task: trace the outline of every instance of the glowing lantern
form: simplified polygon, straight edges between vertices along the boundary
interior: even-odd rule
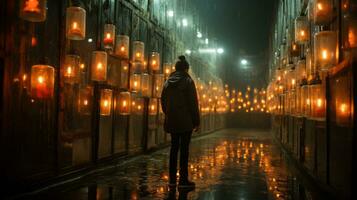
[[[120,63],[121,67],[120,78],[120,88],[124,89],[128,89],[129,70],[129,62],[124,60],[123,59]]]
[[[150,56],[150,69],[153,71],[159,71],[160,69],[160,54],[157,52],[152,52]]]
[[[153,97],[158,98],[162,97],[161,96],[161,93],[163,88],[164,80],[164,75],[162,74],[154,74],[154,80],[153,93]]]
[[[351,86],[352,82],[348,76],[342,76],[342,77],[336,80],[334,86],[333,85],[333,90],[335,93],[335,101],[336,119],[336,123],[337,125],[346,127],[351,126],[352,122],[353,105],[352,103]]]
[[[117,35],[116,39],[115,54],[121,58],[124,59],[128,59],[129,57],[129,45],[130,41],[129,36],[123,35]]]
[[[305,43],[309,41],[310,37],[310,25],[308,20],[307,17],[302,16],[295,18],[295,42],[298,43]]]
[[[158,99],[154,98],[151,98],[149,102],[149,115],[157,115],[158,109],[157,111],[158,103]]]
[[[313,14],[312,15],[313,19],[313,23],[316,25],[325,25],[329,24],[332,20],[333,16],[333,4],[332,0],[313,0],[312,3]]]
[[[346,29],[345,33],[347,34],[345,37],[345,46],[349,48],[357,48],[357,20],[356,18],[348,17],[346,20]]]
[[[313,57],[311,52],[310,49],[307,49],[306,52],[306,74],[307,80],[308,82],[312,80],[314,78],[315,74],[315,68],[313,62]]]
[[[112,90],[108,89],[103,89],[102,91],[101,89],[100,111],[100,115],[105,116],[109,116],[111,115],[112,103],[112,94],[113,96]]]
[[[121,92],[117,100],[117,104],[119,111],[120,115],[129,115],[131,111],[131,96],[130,92]]]
[[[316,34],[314,43],[315,47],[314,54],[315,61],[315,65],[318,70],[327,70],[331,67],[337,64],[338,54],[337,36],[335,32],[331,31],[323,31]]]
[[[139,74],[146,71],[145,69],[145,65],[143,63],[139,62],[134,62],[131,64],[131,68],[130,72],[132,73]]]
[[[144,54],[145,50],[145,46],[143,42],[139,41],[134,41],[133,44],[133,53],[132,55],[133,59],[131,59],[135,62],[143,62],[145,61]]]
[[[79,7],[69,7],[68,9],[67,7],[66,18],[66,35],[68,39],[75,40],[83,40],[85,39],[86,29],[86,12],[83,8]]]
[[[290,51],[290,56],[293,57],[298,57],[300,54],[300,48],[299,44],[298,44],[294,42],[292,44],[291,42]]]
[[[313,118],[325,118],[326,109],[326,105],[325,92],[324,85],[320,83],[321,84],[314,84],[309,86],[309,91],[311,102],[311,112],[310,116]]]
[[[94,51],[92,54],[91,73],[91,79],[94,81],[106,81],[107,79],[107,53],[103,51]]]
[[[82,88],[79,90],[78,103],[79,107],[78,105],[79,112],[80,114],[89,115],[90,115],[92,106],[92,102],[91,100],[93,95],[93,91],[91,87],[86,87],[88,88]]]
[[[63,71],[64,82],[69,83],[78,83],[79,81],[80,63],[80,57],[77,55],[66,55],[65,60]]]
[[[166,78],[169,77],[172,71],[172,64],[170,63],[165,63],[164,66],[164,73]]]
[[[288,71],[287,78],[287,89],[290,90],[295,90],[296,84],[296,77],[295,73],[296,75],[295,69],[292,68],[292,69]]]
[[[104,48],[108,49],[112,49],[114,47],[115,39],[115,25],[111,24],[105,24],[104,27],[104,36],[103,40]]]
[[[152,89],[151,79],[151,75],[150,75],[146,73],[145,73],[141,75],[141,93],[143,97],[151,97]]]
[[[46,65],[33,65],[31,69],[31,94],[32,98],[43,99],[48,99],[53,97],[54,91],[54,69],[52,66]]]
[[[141,75],[139,74],[132,74],[130,77],[130,88],[132,92],[140,92],[141,86]]]
[[[310,105],[311,107],[309,92],[309,86],[307,85],[305,85],[301,87],[301,101],[300,99],[301,107],[302,110],[301,111],[303,115],[303,116],[307,117],[310,116]]]
[[[306,71],[306,60],[299,60],[297,63],[296,70],[296,74],[295,74],[296,79],[296,83],[297,85],[302,84],[305,82],[306,82],[306,76],[307,78]]]
[[[46,20],[46,12],[47,14],[46,7],[46,0],[21,0],[20,3],[20,17],[25,20],[33,22],[42,22]]]

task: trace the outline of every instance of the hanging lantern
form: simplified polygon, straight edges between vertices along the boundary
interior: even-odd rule
[[[104,27],[104,36],[103,40],[104,48],[107,49],[113,49],[115,41],[115,25],[111,24],[105,24]]]
[[[294,42],[292,42],[290,48],[290,57],[296,57],[300,56],[300,45]]]
[[[116,39],[115,54],[121,58],[124,59],[128,59],[129,57],[129,47],[130,41],[129,36],[123,35],[117,35]]]
[[[346,127],[350,127],[352,122],[352,113],[353,108],[351,98],[351,81],[350,81],[348,76],[343,76],[335,81],[335,83],[333,87],[333,91],[335,92],[335,99],[336,119],[336,124],[340,126]]]
[[[302,16],[295,18],[295,42],[300,44],[308,42],[310,38],[310,25],[308,20],[307,17],[303,16]]]
[[[151,97],[152,90],[151,75],[150,75],[146,73],[145,73],[141,75],[141,93],[143,97]]]
[[[289,70],[287,76],[287,90],[295,90],[296,84],[296,72],[294,68],[293,68]]]
[[[94,51],[92,54],[91,73],[91,77],[92,81],[106,81],[107,79],[107,53],[104,51]]]
[[[134,93],[140,92],[141,86],[141,75],[139,74],[132,74],[130,77],[130,88],[132,92],[136,92]]]
[[[325,25],[329,24],[332,20],[333,16],[333,1],[331,0],[314,0],[312,1],[313,17],[313,23],[316,25]]]
[[[314,43],[315,47],[314,54],[315,61],[315,65],[318,70],[327,70],[331,67],[337,65],[338,53],[337,36],[335,32],[331,31],[323,31],[316,34]]]
[[[345,37],[345,42],[344,42],[346,47],[349,48],[357,48],[357,19],[355,18],[349,17],[347,18],[346,19],[346,28],[345,32],[347,35]]]
[[[64,82],[67,83],[74,84],[72,83],[77,83],[79,82],[80,64],[80,57],[77,55],[66,55],[65,58],[65,62],[63,72]]]
[[[153,97],[157,98],[161,98],[162,88],[163,90],[164,79],[164,75],[162,74],[155,74],[154,77],[154,84],[153,93]]]
[[[139,41],[134,41],[133,44],[133,54],[132,52],[133,59],[131,59],[135,62],[142,62],[142,64],[145,60],[144,56],[145,50],[145,46],[143,42]]]
[[[165,78],[168,78],[170,75],[172,71],[172,64],[170,63],[165,63],[164,66],[164,70]]]
[[[132,99],[131,102],[131,109],[132,113],[139,115],[143,114],[144,108],[144,99],[137,96],[132,96],[131,99]]]
[[[43,99],[48,99],[53,97],[54,93],[54,69],[52,66],[46,65],[33,65],[31,69],[31,94],[32,98]]]
[[[311,107],[309,92],[309,86],[307,85],[305,85],[301,87],[301,98],[300,102],[302,107],[301,107],[303,116],[308,117],[310,116],[310,105]]]
[[[118,103],[117,103],[120,115],[130,115],[131,109],[131,96],[130,92],[120,92],[119,97],[117,100]]]
[[[157,115],[158,109],[157,111],[158,103],[158,99],[154,98],[151,98],[149,102],[149,115]]]
[[[321,84],[314,84],[309,86],[309,90],[311,106],[311,115],[309,115],[313,118],[325,118],[326,108],[325,90],[324,85],[320,83]]]
[[[32,22],[42,22],[46,20],[47,9],[46,6],[46,0],[21,0],[20,3],[20,17],[25,20]]]
[[[68,39],[73,40],[83,40],[85,39],[86,29],[86,12],[83,8],[79,7],[68,7],[66,13],[66,35]]]
[[[86,87],[88,88],[82,88],[79,90],[79,94],[78,98],[79,98],[78,102],[79,106],[78,105],[79,111],[79,113],[85,115],[90,115],[92,106],[92,100],[91,102],[93,95],[93,91],[91,87]]]
[[[101,89],[101,93],[100,110],[100,115],[105,116],[109,116],[111,115],[112,99],[112,94],[113,96],[112,90],[108,89],[103,89],[102,91]]]
[[[120,88],[124,89],[128,89],[129,70],[129,62],[124,60],[123,59],[120,63],[121,67],[120,76]]]
[[[159,71],[160,69],[160,54],[157,52],[152,52],[150,56],[150,69],[153,71]]]
[[[299,60],[297,63],[296,70],[296,74],[295,74],[296,79],[296,83],[297,85],[304,84],[306,81],[306,60]]]

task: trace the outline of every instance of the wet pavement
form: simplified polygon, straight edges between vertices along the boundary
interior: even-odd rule
[[[193,139],[190,148],[190,177],[196,184],[196,189],[192,191],[181,191],[171,190],[167,187],[168,175],[169,148],[163,149],[148,155],[140,156],[125,162],[112,169],[97,174],[70,186],[50,190],[31,197],[31,199],[64,199],[68,200],[109,199],[180,199],[219,200],[238,200],[291,199],[312,199],[309,193],[288,170],[279,147],[273,143],[270,137],[270,133],[266,131],[236,130],[224,130],[205,136]]]

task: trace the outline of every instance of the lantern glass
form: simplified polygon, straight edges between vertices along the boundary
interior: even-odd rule
[[[333,17],[333,1],[331,0],[313,0],[312,3],[313,14],[312,15],[313,19],[313,23],[316,25],[327,25],[332,21]]]
[[[131,111],[131,96],[130,92],[121,92],[118,97],[117,101],[117,105],[119,110],[120,115],[130,115]]]
[[[311,53],[310,49],[307,49],[306,52],[306,74],[307,80],[308,82],[312,80],[314,78],[315,74],[315,68],[313,62],[314,62],[312,53]]]
[[[157,115],[158,113],[158,108],[157,110],[158,106],[158,99],[154,98],[151,98],[149,102],[149,115]]]
[[[326,109],[326,104],[325,93],[325,89],[323,84],[315,84],[309,86],[309,90],[311,106],[311,112],[310,116],[313,118],[325,119]]]
[[[31,69],[31,94],[32,98],[41,99],[48,99],[53,97],[54,93],[54,69],[52,66],[46,65],[33,65]]]
[[[151,75],[150,75],[146,73],[145,73],[141,75],[141,93],[143,97],[151,97],[152,90]]]
[[[300,54],[300,45],[298,43],[292,42],[290,48],[290,57],[298,57]]]
[[[104,36],[103,40],[104,48],[109,49],[113,49],[115,41],[115,25],[111,24],[105,24],[104,27]]]
[[[296,79],[296,82],[298,85],[303,83],[306,78],[306,60],[299,60],[297,63],[296,70],[296,75],[295,73],[296,77],[295,75]]]
[[[154,81],[153,96],[156,98],[161,98],[162,88],[163,90],[164,79],[164,75],[162,74],[155,74],[154,77]]]
[[[145,72],[146,70],[144,63],[138,62],[133,62],[131,65],[130,73],[131,73],[139,74]]]
[[[131,91],[136,93],[140,92],[141,88],[141,75],[139,74],[132,74],[130,77],[130,87]]]
[[[86,29],[86,12],[83,8],[79,7],[68,7],[66,13],[66,35],[68,39],[73,40],[83,40],[85,39]]]
[[[143,42],[139,41],[134,41],[133,44],[133,49],[132,58],[133,56],[132,60],[135,62],[142,62],[142,64],[145,60],[144,54],[145,52],[145,46]]]
[[[291,91],[291,90],[295,90],[296,84],[296,71],[294,69],[290,69],[288,72],[287,77],[287,89]]]
[[[115,53],[116,55],[123,59],[128,59],[129,57],[129,49],[130,41],[129,36],[123,35],[118,35],[116,36]]]
[[[91,87],[86,87],[88,88],[82,88],[79,90],[78,103],[79,113],[85,115],[90,115],[92,106],[92,103],[93,91]]]
[[[335,84],[332,86],[334,94],[335,107],[336,113],[336,124],[340,126],[347,127],[351,127],[352,121],[352,113],[353,108],[351,98],[351,81],[349,77],[347,76],[343,76],[335,80]]]
[[[108,89],[103,89],[102,91],[101,89],[101,93],[100,110],[100,115],[103,116],[109,116],[111,115],[112,103],[112,94],[113,96],[112,90]]]
[[[159,71],[160,69],[160,54],[157,52],[152,52],[150,56],[150,69],[153,71]]]
[[[300,86],[297,86],[296,89],[296,101],[295,114],[299,116],[301,115],[301,92],[302,90]]]
[[[25,20],[32,22],[42,22],[46,20],[46,13],[47,15],[46,6],[46,0],[21,0],[20,3],[20,17]]]
[[[166,78],[168,78],[170,75],[172,71],[172,64],[170,63],[165,63],[164,66],[164,73]]]
[[[314,53],[315,61],[315,65],[318,70],[323,70],[321,71],[327,70],[331,67],[337,64],[338,55],[338,51],[337,38],[336,32],[330,31],[323,31],[316,34],[314,43],[315,47]]]
[[[120,88],[124,89],[128,89],[129,69],[129,62],[124,60],[122,60],[121,63],[120,82]]]
[[[353,17],[347,17],[346,20],[346,27],[344,39],[345,40],[344,45],[345,43],[345,47],[350,48],[357,48],[357,21],[356,17],[352,18]]]
[[[301,98],[300,102],[302,106],[301,109],[302,107],[302,112],[303,116],[308,117],[310,116],[310,108],[311,106],[309,92],[309,86],[307,85],[305,85],[301,87]]]
[[[310,38],[310,25],[308,20],[307,17],[303,16],[302,16],[295,18],[295,42],[300,44],[308,42]]]
[[[139,97],[135,95],[134,97],[132,94],[131,106],[131,110],[134,114],[141,115],[143,114],[144,108],[144,99]]]
[[[94,51],[92,54],[91,73],[91,79],[94,81],[106,81],[107,79],[107,53],[104,51]]]
[[[80,66],[80,57],[77,55],[66,55],[65,58],[65,63],[63,71],[64,82],[66,83],[70,83],[70,84],[79,82]]]

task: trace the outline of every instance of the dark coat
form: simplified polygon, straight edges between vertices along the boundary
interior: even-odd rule
[[[164,85],[161,98],[161,103],[162,109],[165,114],[165,121],[164,128],[167,133],[180,133],[189,132],[200,125],[200,119],[198,102],[196,88],[194,82],[187,72],[177,71],[172,73]]]

